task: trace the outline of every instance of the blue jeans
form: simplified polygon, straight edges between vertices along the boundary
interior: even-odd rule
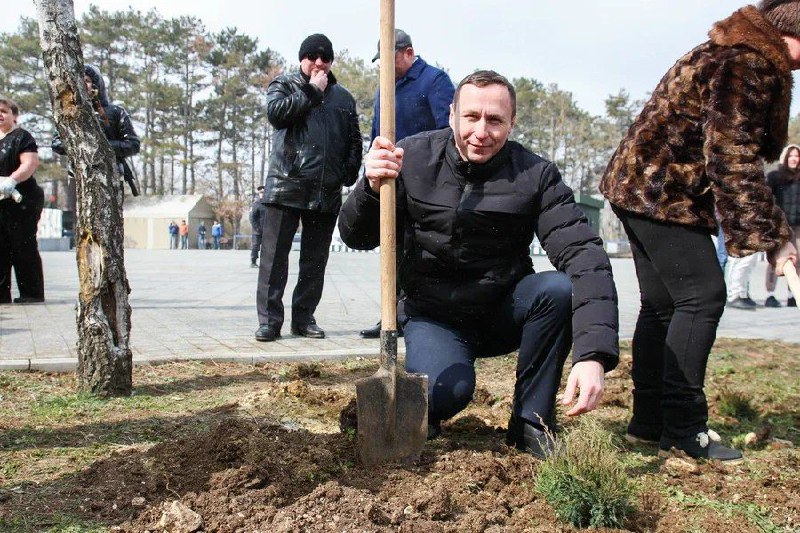
[[[472,399],[476,383],[474,366],[476,358],[503,355],[518,350],[513,412],[516,417],[535,423],[553,427],[555,420],[555,402],[563,367],[571,345],[571,307],[572,287],[569,278],[560,272],[544,272],[529,275],[522,279],[494,309],[488,310],[484,321],[473,327],[456,326],[435,321],[423,316],[400,317],[404,330],[406,349],[406,368],[409,372],[427,374],[429,381],[429,422],[434,423],[451,418],[466,407]]]

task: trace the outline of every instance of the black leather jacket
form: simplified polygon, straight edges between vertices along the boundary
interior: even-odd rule
[[[608,371],[616,366],[618,359],[618,320],[617,297],[609,260],[599,238],[574,200],[573,192],[564,184],[555,165],[511,141],[487,163],[478,165],[463,161],[458,154],[450,128],[406,137],[397,144],[405,149],[403,169],[397,184],[397,230],[403,230],[404,252],[399,270],[400,284],[407,297],[400,304],[407,316],[427,316],[446,323],[467,326],[483,321],[496,310],[496,306],[521,279],[533,271],[529,248],[534,235],[538,236],[553,266],[570,276],[573,286],[573,361],[599,360]],[[371,249],[379,244],[379,200],[363,179],[347,199],[339,217],[340,236],[348,246],[357,249]]]
[[[270,83],[267,98],[267,114],[270,124],[276,129],[265,186],[264,203],[311,210],[337,213],[341,207],[341,187],[352,185],[356,181],[362,158],[362,139],[359,129],[355,101],[349,92],[337,83],[335,77],[329,73],[329,81],[324,93],[309,82],[309,77],[300,71],[280,76]]]
[[[140,141],[132,125],[130,115],[123,107],[110,103],[107,90],[103,79],[98,70],[91,65],[87,65],[86,74],[92,78],[93,84],[97,91],[95,98],[99,100],[108,119],[107,123],[101,116],[100,123],[104,133],[115,154],[118,163],[122,163],[124,158],[136,155],[140,150]],[[56,130],[51,146],[54,152],[61,155],[65,155],[65,149],[59,135]]]

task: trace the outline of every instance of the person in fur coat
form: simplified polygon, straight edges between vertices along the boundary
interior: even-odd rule
[[[687,53],[666,73],[610,160],[599,187],[624,225],[631,245],[641,292],[641,307],[633,339],[633,415],[628,427],[628,440],[658,443],[662,456],[675,447],[692,457],[741,462],[741,453],[720,443],[719,435],[708,428],[708,410],[704,387],[706,365],[726,299],[725,285],[710,235],[717,233],[716,207],[730,256],[740,257],[764,250],[780,276],[787,260],[796,262],[797,252],[790,240],[791,230],[782,211],[777,207],[764,177],[762,160],[775,160],[786,142],[791,98],[792,70],[800,67],[800,0],[763,0],[756,6],[745,6],[712,26],[708,40]]]
[[[789,143],[780,155],[778,168],[767,175],[767,182],[774,195],[777,204],[785,214],[794,234],[794,244],[796,248],[800,246],[798,239],[800,235],[800,146]],[[766,277],[766,287],[768,295],[765,303],[765,307],[781,307],[780,303],[774,295],[777,282],[777,278],[774,267],[770,264],[767,268]],[[788,307],[797,307],[795,298],[790,293],[786,303]],[[800,275],[800,268],[796,268],[799,275]]]

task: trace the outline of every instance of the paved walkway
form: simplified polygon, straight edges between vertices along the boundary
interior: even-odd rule
[[[252,336],[256,328],[255,293],[257,270],[249,268],[249,251],[149,250],[126,250],[127,271],[132,291],[129,300],[133,309],[131,341],[135,362],[199,359],[252,362],[281,359],[335,358],[351,356],[375,356],[379,349],[377,341],[360,339],[358,331],[375,322],[379,315],[379,256],[374,253],[331,253],[323,298],[316,314],[317,321],[328,333],[327,339],[315,340],[291,336],[285,323],[282,339],[276,342],[259,344]],[[42,254],[45,271],[47,304],[41,305],[0,305],[0,369],[33,369],[64,371],[73,370],[77,364],[75,314],[78,279],[74,253],[48,252]],[[767,338],[800,343],[799,309],[760,309],[756,312],[727,309],[718,332],[721,337]],[[620,299],[621,337],[630,339],[638,310],[638,289],[631,259],[613,259],[613,265]],[[765,296],[763,285],[765,263],[760,262],[753,276],[752,296],[762,303]],[[289,282],[285,298],[288,303],[296,279],[298,252],[292,252]],[[545,257],[534,258],[536,270],[552,269]],[[778,293],[785,301],[785,292]]]

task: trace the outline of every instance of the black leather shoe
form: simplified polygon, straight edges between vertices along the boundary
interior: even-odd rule
[[[251,262],[250,267],[251,268],[258,268],[258,264],[255,262]]]
[[[555,444],[554,433],[545,431],[542,427],[512,416],[509,422],[508,431],[506,437],[506,444],[528,453],[540,459],[545,459],[554,452]]]
[[[771,295],[770,296],[769,295],[765,301],[765,302],[764,306],[770,308],[778,308],[782,307],[780,303],[775,296]]]
[[[787,301],[787,307],[797,307],[796,299],[793,297],[789,297]]]
[[[753,301],[748,298],[737,297],[733,300],[729,300],[726,304],[727,307],[746,310],[756,310],[757,306]]]
[[[26,297],[19,297],[14,299],[14,303],[20,304],[24,304],[45,303],[45,298]]]
[[[362,338],[373,339],[380,337],[381,327],[381,321],[377,321],[379,322],[374,326],[360,331],[360,335]],[[403,329],[398,323],[398,330],[397,328],[398,337],[403,337]]]
[[[277,327],[269,325],[260,325],[255,333],[255,337],[257,341],[264,342],[269,342],[274,341],[278,338],[280,338],[280,331]]]
[[[305,325],[299,326],[292,324],[291,329],[292,334],[310,338],[320,339],[325,338],[325,332],[317,324],[313,322]]]
[[[373,339],[380,337],[381,324],[380,320],[377,324],[369,328],[360,331],[360,335],[362,338]]]

